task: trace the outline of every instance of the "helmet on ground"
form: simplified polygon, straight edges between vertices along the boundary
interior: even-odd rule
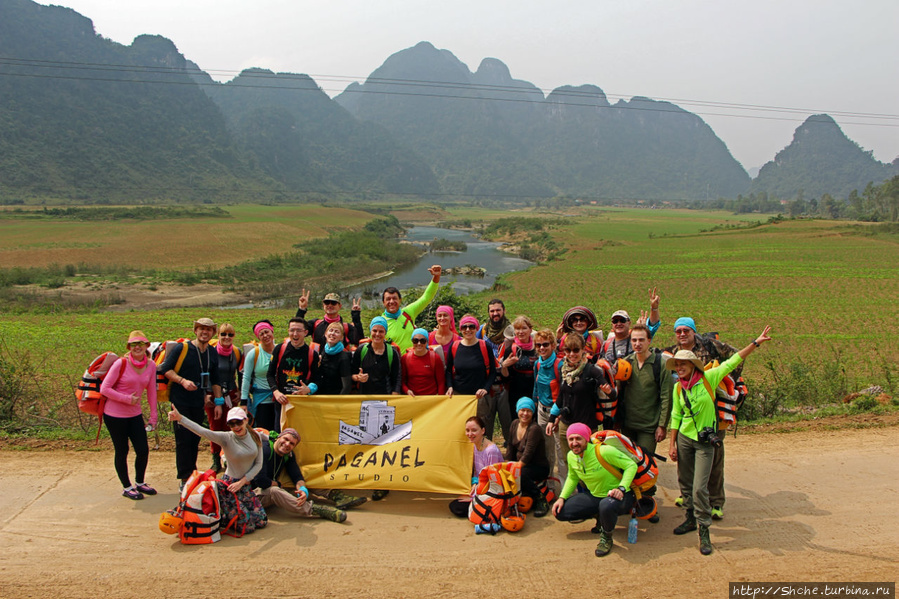
[[[183,519],[169,512],[163,512],[160,517],[159,522],[159,527],[162,532],[168,534],[176,534],[180,531],[183,521]]]
[[[525,515],[510,514],[510,515],[501,517],[501,525],[504,530],[511,532],[515,532],[520,531],[523,527],[525,519]]]
[[[620,358],[617,362],[617,371],[614,378],[619,381],[626,381],[630,379],[632,374],[632,366],[628,361]]]
[[[635,504],[634,508],[636,518],[643,520],[647,520],[657,514],[657,503],[654,497],[643,495]]]

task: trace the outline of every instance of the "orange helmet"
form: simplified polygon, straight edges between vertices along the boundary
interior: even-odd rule
[[[159,522],[159,527],[162,532],[168,534],[176,534],[180,531],[183,521],[183,519],[169,512],[163,512],[160,517]]]
[[[623,359],[619,359],[617,362],[617,371],[614,378],[619,381],[626,381],[630,379],[632,374],[632,368],[631,364],[627,361]]]
[[[519,500],[519,509],[521,513],[527,513],[532,509],[534,501],[533,498],[526,496],[522,496]]]
[[[504,530],[511,532],[515,532],[520,531],[523,527],[525,519],[525,515],[517,515],[509,514],[511,515],[501,517],[501,525]]]
[[[657,514],[657,503],[654,497],[644,495],[635,503],[634,510],[636,518],[643,520],[647,520]]]

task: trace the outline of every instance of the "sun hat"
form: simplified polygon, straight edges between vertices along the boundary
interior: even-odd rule
[[[148,344],[149,342],[143,332],[139,330],[134,330],[129,333],[127,344],[138,342]]]
[[[586,307],[582,306],[575,306],[567,311],[564,315],[562,321],[567,328],[572,328],[569,321],[572,317],[577,315],[584,316],[587,320],[587,326],[588,330],[596,329],[598,325],[596,317],[593,311]]]
[[[233,407],[228,411],[227,415],[226,422],[229,422],[237,420],[247,420],[247,415],[243,408],[239,407]]]
[[[674,355],[667,360],[665,367],[668,370],[675,370],[675,363],[677,360],[688,361],[692,362],[699,371],[704,371],[704,364],[692,351],[686,350],[678,350]]]
[[[194,321],[194,330],[199,327],[209,327],[216,328],[217,326],[213,320],[209,318],[201,318]]]
[[[696,333],[697,331],[694,319],[689,317],[680,317],[675,321],[674,326],[675,331],[680,327],[687,327],[691,329]]]
[[[586,440],[589,441],[591,435],[591,431],[589,427],[585,424],[581,423],[572,423],[568,428],[566,432],[566,439],[571,436],[576,434],[582,437]]]
[[[531,398],[525,397],[521,397],[518,401],[516,405],[516,412],[525,409],[535,412],[536,410],[535,402]]]

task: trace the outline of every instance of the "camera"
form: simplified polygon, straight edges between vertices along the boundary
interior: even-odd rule
[[[705,427],[698,432],[698,442],[705,444],[709,444],[715,447],[721,447],[722,442],[715,429],[711,427]]]

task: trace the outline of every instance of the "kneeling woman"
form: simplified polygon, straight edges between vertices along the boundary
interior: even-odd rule
[[[503,457],[499,449],[493,442],[486,438],[486,427],[482,418],[478,416],[473,416],[466,421],[465,434],[473,446],[474,453],[472,475],[472,484],[469,496],[452,501],[449,506],[451,512],[458,517],[467,518],[470,504],[476,492],[480,472],[484,467],[503,462]]]
[[[221,485],[219,495],[222,508],[222,520],[227,523],[236,517],[235,523],[228,528],[239,536],[263,527],[267,524],[267,516],[258,498],[252,490],[250,482],[260,471],[263,461],[262,443],[257,433],[249,427],[247,415],[243,408],[236,407],[229,410],[226,420],[231,432],[218,432],[209,430],[183,417],[173,405],[168,415],[169,421],[177,422],[195,434],[220,445],[227,461],[227,467],[220,480],[227,488],[227,492],[222,492]]]
[[[731,372],[757,348],[771,339],[769,335],[770,329],[767,325],[759,337],[719,366],[706,371],[702,362],[691,350],[679,350],[666,364],[667,369],[675,371],[679,380],[672,394],[672,413],[669,425],[670,439],[669,456],[672,461],[677,463],[678,480],[686,511],[686,520],[674,530],[674,534],[682,535],[699,528],[700,550],[704,556],[713,552],[708,529],[711,524],[711,506],[709,500],[708,483],[716,445],[721,444],[716,434],[718,424],[714,390],[727,374]]]
[[[543,432],[536,421],[535,414],[536,407],[534,401],[527,397],[522,397],[517,401],[516,409],[518,417],[511,425],[509,438],[507,442],[506,461],[515,461],[521,464],[521,491],[523,496],[530,497],[534,502],[534,516],[543,517],[549,512],[549,506],[545,497],[539,488],[538,484],[546,479],[549,473],[549,464],[546,456]]]

